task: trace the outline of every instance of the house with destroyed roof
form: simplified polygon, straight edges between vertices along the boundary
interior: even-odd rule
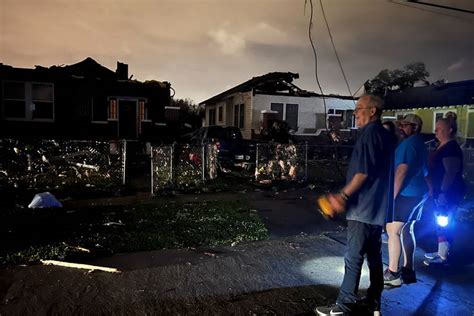
[[[208,99],[199,104],[205,108],[204,126],[210,126],[214,125],[239,127],[245,139],[258,138],[261,130],[271,122],[277,120],[286,121],[290,127],[294,135],[307,136],[317,136],[328,127],[344,130],[350,130],[354,128],[353,111],[355,107],[354,99],[350,97],[331,95],[322,95],[301,89],[292,82],[300,77],[298,73],[285,72],[274,72],[255,77]]]
[[[176,122],[178,110],[170,107],[171,86],[169,82],[150,81],[141,82],[128,75],[128,65],[118,62],[116,72],[101,65],[91,58],[86,59],[73,65],[47,67],[37,66],[33,69],[21,68],[0,64],[0,136],[5,137],[17,137],[112,140],[117,139],[144,140],[162,140],[167,135],[171,134],[168,129]]]

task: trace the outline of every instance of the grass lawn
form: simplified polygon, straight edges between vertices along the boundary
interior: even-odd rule
[[[38,209],[13,209],[3,210],[0,215],[0,264],[13,264],[34,262],[40,259],[79,260],[86,257],[112,254],[119,252],[128,252],[167,248],[179,248],[204,245],[230,245],[237,242],[264,239],[268,237],[267,231],[257,214],[241,201],[221,201],[187,203],[176,201],[160,201],[152,204],[142,204],[126,206],[91,206],[86,208]],[[89,249],[92,253],[87,253],[79,248]]]

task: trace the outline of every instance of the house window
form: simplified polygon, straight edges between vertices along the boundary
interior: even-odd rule
[[[244,104],[240,104],[239,119],[239,128],[244,128],[244,116],[245,106]]]
[[[4,118],[26,119],[26,107],[25,86],[25,82],[7,82],[4,82],[3,90],[4,92],[3,102],[4,108]]]
[[[139,100],[139,115],[140,121],[147,121],[149,120],[148,115],[148,104],[144,101],[146,100]]]
[[[117,105],[117,99],[111,99],[109,100],[108,113],[108,120],[117,120],[118,116]]]
[[[209,126],[214,125],[216,125],[216,110],[215,108],[213,109],[209,109]]]
[[[31,83],[32,93],[32,119],[43,119],[52,120],[54,117],[53,89],[53,84],[37,83]]]
[[[243,104],[236,104],[238,105],[234,105],[234,123],[233,125],[240,128],[244,128],[244,123],[245,109],[245,105]]]
[[[355,126],[355,122],[354,111],[352,110],[347,110],[346,113],[345,128],[354,128]]]
[[[3,109],[4,117],[8,119],[32,120],[45,121],[50,121],[54,120],[54,87],[52,83],[40,83],[22,82],[6,81],[3,86],[4,90],[3,101]]]
[[[297,131],[298,127],[297,128],[298,118],[298,104],[286,104],[286,115],[285,119],[287,122],[289,126],[293,131]]]
[[[271,103],[271,109],[272,111],[276,111],[278,113],[277,115],[277,119],[281,121],[283,120],[283,103]]]
[[[221,122],[223,121],[223,106],[219,106],[218,109],[218,121]]]

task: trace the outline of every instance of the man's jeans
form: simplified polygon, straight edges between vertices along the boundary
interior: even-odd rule
[[[352,220],[348,220],[347,235],[347,248],[345,256],[345,272],[344,277],[337,300],[337,304],[345,311],[351,311],[357,299],[357,295],[364,258],[366,254],[370,273],[370,285],[367,291],[367,298],[376,304],[380,304],[381,294],[383,290],[383,268],[381,252],[381,240],[382,226],[368,224]]]

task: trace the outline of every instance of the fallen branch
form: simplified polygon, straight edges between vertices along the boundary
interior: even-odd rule
[[[89,249],[78,246],[74,246],[68,245],[69,244],[63,242],[64,245],[71,248],[79,251],[84,252],[90,253],[91,251]]]
[[[52,260],[40,260],[42,264],[47,265],[52,265],[65,267],[91,270],[89,271],[98,270],[113,273],[120,273],[122,272],[115,268],[112,268],[106,267],[75,263],[67,262]]]

